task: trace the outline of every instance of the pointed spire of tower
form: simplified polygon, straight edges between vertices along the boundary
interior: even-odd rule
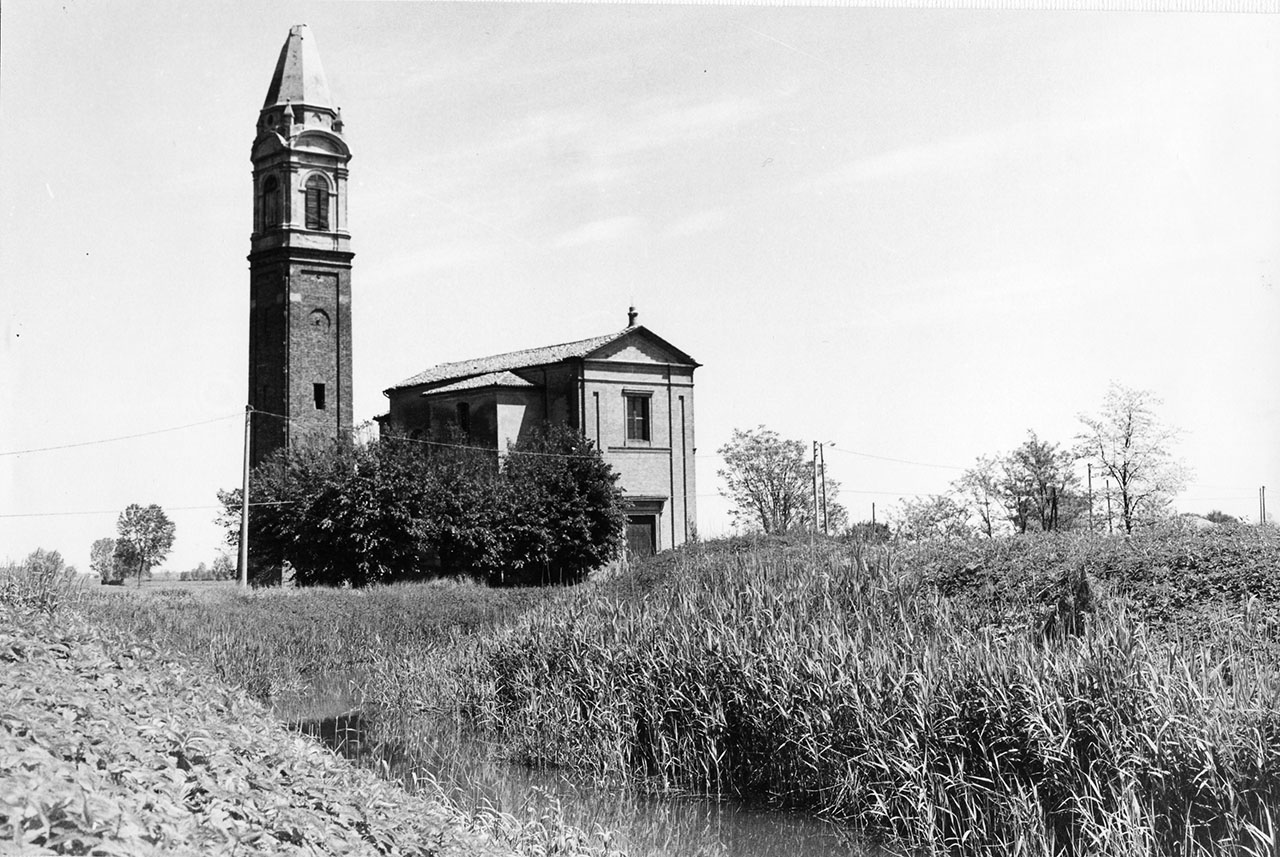
[[[288,103],[324,108],[332,112],[334,107],[316,43],[307,25],[300,24],[291,27],[288,38],[281,50],[272,80],[263,106],[264,110],[275,105]]]

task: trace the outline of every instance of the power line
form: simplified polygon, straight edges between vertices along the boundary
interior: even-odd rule
[[[458,444],[436,441],[431,441],[418,438],[395,437],[396,442],[404,442],[436,447],[458,449],[491,453],[500,452],[494,447]],[[511,455],[522,455],[569,459],[589,459],[594,456],[587,454],[542,452],[527,450],[509,449],[504,454]],[[599,450],[601,454],[604,454],[603,450]]]
[[[862,452],[838,447],[831,445],[831,449],[835,451],[867,458],[911,465],[943,469],[958,470],[962,471],[968,468],[960,466],[914,461]]]
[[[36,448],[0,452],[0,456],[11,456],[104,444],[191,428],[226,420],[240,415],[233,414],[182,425],[107,438]]]
[[[96,510],[26,513],[0,513],[0,519],[7,518],[23,518],[102,515],[108,514],[115,515],[120,514],[120,508],[110,510]],[[166,506],[157,503],[167,512],[176,511],[209,510],[226,508],[222,504],[187,506]],[[286,501],[264,501],[250,502],[249,507],[286,505],[293,504],[299,501],[288,500]]]
[[[501,452],[496,447],[462,444],[428,440],[397,435],[389,439],[399,442],[444,448],[465,450],[489,453]],[[536,451],[513,449],[509,448],[505,454],[510,455],[522,455],[569,459],[588,459],[593,457],[589,454],[541,452]],[[292,422],[298,422],[297,418],[254,409],[252,414],[270,416]],[[604,454],[603,450],[599,451]]]

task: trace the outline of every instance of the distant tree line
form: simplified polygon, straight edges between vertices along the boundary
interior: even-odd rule
[[[255,469],[250,482],[250,570],[265,581],[287,564],[297,585],[362,585],[443,575],[467,575],[498,585],[574,582],[620,554],[625,518],[617,477],[592,442],[566,426],[542,426],[499,456],[496,450],[468,448],[463,444],[428,444],[407,438],[387,438],[361,445],[345,440],[297,444],[277,453]],[[229,544],[237,545],[240,490],[219,492]]]
[[[182,581],[211,581],[234,580],[237,575],[236,562],[227,551],[219,551],[215,557],[213,564],[209,565],[202,561],[196,567],[178,573],[178,579]]]
[[[1006,453],[980,457],[951,484],[946,494],[903,500],[894,514],[896,536],[907,539],[978,536],[989,538],[1005,534],[1080,529],[1092,526],[1128,533],[1168,516],[1173,498],[1186,482],[1187,468],[1171,454],[1178,432],[1162,423],[1153,410],[1158,402],[1151,393],[1112,383],[1097,414],[1080,414],[1081,429],[1069,447],[1042,439],[1032,430],[1024,443]],[[1093,465],[1092,499],[1081,473],[1081,465]]]

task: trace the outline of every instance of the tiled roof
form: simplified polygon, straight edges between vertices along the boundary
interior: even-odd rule
[[[534,387],[532,383],[508,371],[501,371],[468,378],[457,382],[432,388],[421,395],[433,395],[439,393],[451,392],[488,387]]]
[[[510,370],[557,363],[567,359],[583,357],[638,328],[627,328],[612,333],[573,342],[448,363],[439,364],[390,387],[388,391],[407,387],[466,379]]]

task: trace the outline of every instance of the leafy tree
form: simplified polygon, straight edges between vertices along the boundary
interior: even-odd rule
[[[748,529],[761,529],[767,534],[784,533],[794,528],[810,526],[814,521],[813,496],[814,466],[802,441],[785,439],[762,425],[752,430],[735,429],[729,442],[718,450],[726,465],[717,472],[726,483],[729,498],[734,505],[731,514],[736,523]],[[826,486],[828,525],[842,530],[847,520],[847,511],[837,502],[839,483],[827,477]]]
[[[1004,457],[1001,464],[1002,472],[1000,487],[1008,518],[1017,532],[1024,533],[1033,526],[1045,531],[1071,528],[1087,508],[1087,499],[1080,497],[1079,479],[1074,470],[1075,458],[1071,452],[1049,442],[1040,440],[1034,431],[1028,431],[1028,440]]]
[[[893,515],[895,535],[900,539],[912,541],[940,538],[967,538],[973,534],[969,524],[969,511],[948,495],[935,495],[901,500]]]
[[[358,447],[345,438],[299,444],[280,450],[255,469],[251,482],[250,562],[255,578],[269,577],[288,562],[299,585],[365,585],[387,580],[417,567],[423,556],[415,528],[416,510],[427,487],[406,451],[399,445],[372,444]],[[222,520],[238,523],[239,491],[219,493],[226,508]]]
[[[1135,527],[1153,522],[1166,514],[1174,496],[1185,484],[1187,473],[1185,466],[1173,457],[1171,450],[1179,433],[1159,420],[1153,411],[1159,401],[1150,391],[1136,390],[1112,381],[1104,398],[1101,410],[1095,415],[1080,414],[1079,418],[1085,429],[1077,436],[1077,454],[1092,461],[1110,481],[1111,501],[1117,506],[1120,519],[1126,533],[1131,533]]]
[[[114,556],[124,569],[129,569],[137,576],[139,585],[152,566],[164,559],[172,548],[175,528],[160,506],[153,504],[145,507],[131,503],[121,514],[117,523],[118,538],[116,543]]]
[[[94,540],[91,546],[90,557],[90,569],[99,576],[102,584],[116,585],[123,583],[124,571],[116,561],[115,551],[116,547],[116,540],[109,537]]]
[[[211,570],[212,579],[217,580],[232,580],[236,578],[237,574],[237,569],[236,560],[226,551],[219,551],[214,560]]]
[[[534,431],[509,449],[502,470],[502,499],[508,523],[504,565],[498,569],[498,582],[577,582],[591,570],[619,556],[626,521],[622,492],[617,486],[618,475],[605,461],[592,441],[567,426],[548,426]],[[513,569],[509,576],[504,567],[508,565]]]
[[[52,577],[68,573],[74,573],[75,569],[67,565],[58,551],[38,548],[27,556],[23,564],[24,568],[29,574],[40,577]]]
[[[978,519],[978,530],[989,539],[994,537],[1002,522],[1000,514],[1003,507],[1003,496],[1001,463],[995,458],[980,456],[972,467],[964,471],[960,477],[952,483],[952,492],[963,500],[962,504]]]
[[[1212,523],[1223,525],[1234,525],[1240,523],[1239,519],[1234,516],[1220,510],[1214,509],[1207,513],[1204,517]]]
[[[505,467],[499,467],[497,451],[427,446],[392,437],[363,445],[332,441],[282,450],[258,467],[251,480],[250,569],[292,567],[297,585],[364,585],[432,574],[463,573],[503,583],[579,579],[586,571],[614,556],[624,518],[615,475],[590,443],[569,429],[546,429],[510,449]],[[239,491],[219,492],[225,509],[219,518],[229,530],[228,542],[235,543],[238,525]]]
[[[507,528],[516,522],[506,518],[500,501],[501,485],[496,452],[464,448],[466,439],[457,429],[451,429],[446,439],[458,445],[426,448],[411,445],[405,448],[423,467],[422,483],[427,487],[415,516],[416,532],[430,565],[443,574],[464,574],[487,579],[492,578],[504,562],[510,535]]]

